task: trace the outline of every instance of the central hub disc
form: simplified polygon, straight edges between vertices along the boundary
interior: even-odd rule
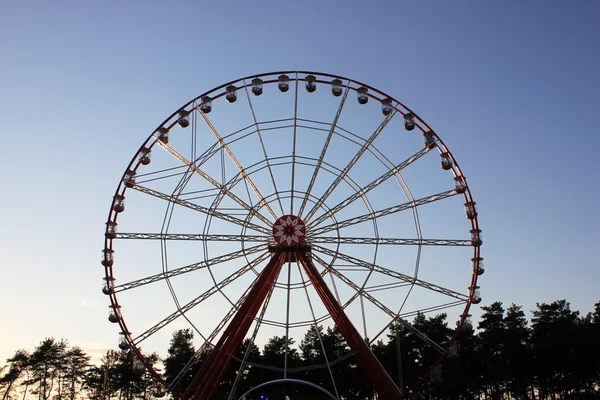
[[[278,219],[273,226],[272,233],[273,231],[273,236],[277,244],[283,246],[296,246],[302,242],[306,234],[306,228],[304,222],[299,217],[292,215],[284,215]]]

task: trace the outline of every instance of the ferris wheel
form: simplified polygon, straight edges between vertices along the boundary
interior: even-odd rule
[[[210,354],[187,388],[174,396],[185,399],[212,399],[232,361],[243,368],[246,359],[232,356],[245,340],[261,346],[272,336],[284,337],[287,345],[282,365],[272,366],[284,381],[292,376],[291,349],[311,326],[337,326],[357,362],[381,398],[399,399],[405,388],[389,376],[370,350],[373,344],[385,337],[392,324],[402,324],[443,357],[452,343],[439,343],[411,327],[410,320],[418,314],[447,312],[458,317],[455,335],[468,319],[470,306],[481,301],[477,279],[484,272],[480,249],[482,239],[475,202],[456,159],[441,139],[416,113],[386,93],[355,80],[324,73],[293,71],[255,75],[226,83],[195,98],[171,114],[147,137],[127,167],[114,195],[106,227],[102,263],[105,272],[103,292],[110,298],[109,320],[120,327],[119,348],[132,350],[150,373],[166,387],[173,388],[143,355],[150,351],[164,354],[173,330],[190,328],[196,337],[198,352],[182,369],[181,376],[192,368],[201,350]],[[230,398],[239,398],[234,382]],[[327,358],[327,369],[336,361]],[[330,375],[336,393],[335,375]]]

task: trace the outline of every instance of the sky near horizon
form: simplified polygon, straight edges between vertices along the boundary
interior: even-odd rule
[[[567,298],[572,308],[587,314],[600,299],[600,271],[597,257],[600,217],[596,204],[600,193],[598,114],[600,107],[600,53],[598,49],[600,2],[521,1],[430,1],[320,2],[311,0],[298,4],[272,1],[245,2],[139,1],[124,2],[38,1],[5,2],[0,7],[0,166],[4,175],[0,205],[4,212],[0,233],[0,250],[3,255],[0,300],[3,304],[0,355],[0,365],[19,348],[31,350],[46,337],[63,338],[97,356],[117,344],[117,329],[106,320],[108,301],[101,291],[103,269],[99,262],[107,214],[121,175],[144,140],[165,118],[197,95],[231,80],[267,71],[306,70],[346,76],[385,91],[415,111],[441,136],[461,165],[478,207],[484,242],[482,249],[486,270],[480,281],[484,306],[496,301],[521,305],[527,313],[538,303]]]

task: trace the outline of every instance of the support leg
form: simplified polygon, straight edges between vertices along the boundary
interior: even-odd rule
[[[352,351],[355,352],[355,356],[359,365],[372,384],[375,390],[378,394],[379,398],[389,400],[402,400],[402,395],[390,377],[381,365],[343,310],[328,287],[309,257],[307,252],[297,252],[297,256],[298,260],[305,270],[314,287]]]
[[[277,276],[285,258],[284,254],[276,252],[259,276],[239,309],[206,360],[188,388],[182,396],[182,400],[200,400],[209,399],[219,386],[222,378],[231,360],[230,356],[239,348],[256,314],[263,303],[270,288]]]

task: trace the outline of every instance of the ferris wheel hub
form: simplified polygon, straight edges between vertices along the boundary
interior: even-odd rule
[[[294,215],[284,215],[276,220],[272,229],[273,237],[278,245],[287,247],[296,246],[303,242],[306,235],[306,227],[303,221],[298,217]]]

